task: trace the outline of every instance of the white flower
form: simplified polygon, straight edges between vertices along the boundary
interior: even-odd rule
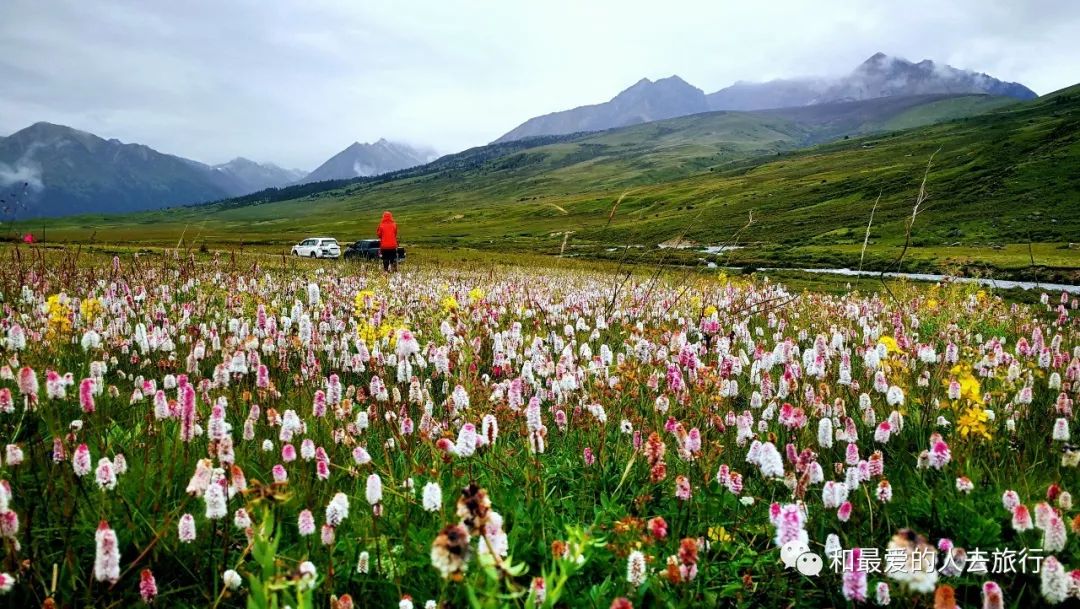
[[[340,525],[348,516],[349,510],[349,504],[348,497],[343,493],[337,492],[327,506],[325,511],[326,521],[329,526],[336,527]]]
[[[232,569],[228,569],[223,574],[223,581],[226,587],[230,590],[237,590],[242,584],[242,579],[239,573]]]
[[[439,511],[442,506],[442,492],[440,486],[435,482],[428,482],[423,489],[423,500],[422,498],[423,507],[426,511],[433,512]]]
[[[366,498],[368,502],[373,505],[380,503],[382,499],[382,483],[380,477],[376,474],[372,474],[367,478],[366,489]]]
[[[629,554],[627,561],[627,581],[633,586],[638,587],[645,581],[647,574],[646,560],[644,555],[641,551],[635,550]]]
[[[362,551],[358,557],[357,568],[357,573],[362,574],[366,574],[369,572],[370,564],[369,553],[366,551]]]

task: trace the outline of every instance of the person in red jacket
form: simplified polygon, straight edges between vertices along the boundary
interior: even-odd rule
[[[383,215],[382,220],[377,230],[377,236],[380,241],[380,252],[384,267],[384,271],[397,270],[397,255],[398,241],[397,243],[398,229],[390,211],[385,211]]]

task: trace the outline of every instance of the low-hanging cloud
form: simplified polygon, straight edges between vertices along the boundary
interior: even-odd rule
[[[40,165],[32,157],[33,147],[25,153],[13,164],[0,163],[0,187],[5,188],[14,186],[38,192],[44,189],[43,173]]]

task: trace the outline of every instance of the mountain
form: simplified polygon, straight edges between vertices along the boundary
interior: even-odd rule
[[[761,83],[741,82],[707,95],[675,75],[655,82],[643,79],[608,102],[576,108],[532,118],[494,141],[505,142],[529,137],[596,131],[717,110],[749,111],[863,100],[895,96],[981,94],[1031,100],[1037,94],[1022,85],[998,80],[985,74],[966,71],[924,60],[916,64],[878,52],[846,76],[839,78],[812,78],[782,79]]]
[[[422,165],[433,160],[439,156],[433,150],[415,148],[406,144],[381,139],[372,144],[356,142],[334,156],[303,178],[303,183],[374,176]]]
[[[594,133],[544,137],[494,144],[443,157],[427,165],[382,176],[284,189],[218,203],[121,217],[76,217],[48,223],[50,239],[85,241],[88,235],[140,235],[148,243],[174,242],[196,221],[219,242],[280,244],[314,233],[353,239],[370,234],[383,210],[392,210],[408,242],[432,248],[468,247],[615,257],[649,263],[657,245],[679,235],[700,244],[724,244],[737,235],[742,248],[718,264],[857,267],[871,209],[875,209],[865,269],[894,268],[905,243],[906,224],[929,158],[934,155],[926,185],[931,202],[921,209],[901,271],[967,267],[1017,274],[1031,266],[1031,255],[1041,266],[1039,280],[1070,279],[1063,267],[1075,266],[1075,251],[1066,245],[1080,233],[1080,216],[1074,203],[1080,194],[1080,153],[1075,126],[1080,120],[1080,86],[1023,103],[985,95],[887,98],[758,112],[711,112]],[[691,251],[665,258],[694,264],[707,254]],[[854,132],[849,139],[835,137],[841,128]],[[924,125],[899,131],[897,125]]]
[[[556,135],[609,129],[709,111],[705,93],[677,76],[672,76],[654,82],[646,78],[639,81],[607,102],[544,115],[530,119],[501,137],[495,142],[504,142],[543,135]]]
[[[751,83],[741,82],[706,96],[711,110],[754,110],[801,106],[842,101],[854,101],[894,96],[934,94],[984,94],[1009,97],[1022,100],[1036,98],[1037,94],[1021,84],[1001,81],[985,74],[967,71],[925,60],[915,63],[879,52],[873,55],[847,75],[836,79],[812,78]]]
[[[924,104],[888,98],[761,112],[711,112],[595,133],[537,138],[477,147],[395,174],[335,183],[322,190],[315,183],[212,204],[115,217],[81,216],[44,223],[49,240],[128,239],[137,234],[144,243],[174,243],[195,222],[218,244],[233,242],[282,244],[314,233],[352,240],[371,234],[383,210],[391,209],[409,243],[428,248],[485,248],[619,258],[635,263],[712,261],[761,267],[859,267],[869,216],[874,214],[864,268],[896,270],[903,251],[902,270],[1024,273],[1037,263],[1039,281],[1078,281],[1075,249],[1068,246],[1079,232],[1080,156],[1075,125],[1080,124],[1080,85],[1030,101],[1006,103],[992,96],[923,96]],[[656,245],[681,235],[703,246],[737,242],[741,249],[716,258],[699,250],[657,253]],[[914,198],[933,155],[925,186],[930,199],[920,210],[908,249],[905,236]],[[835,139],[836,129],[853,116],[865,117],[847,124],[857,135]],[[923,126],[904,130],[892,127],[922,122]],[[824,136],[833,141],[804,148]],[[14,227],[38,231],[40,223]]]
[[[0,197],[3,201],[0,219],[67,215],[75,213],[122,213],[217,200],[241,195],[273,186],[283,186],[296,180],[303,172],[284,170],[271,164],[260,164],[241,158],[213,167],[191,160],[159,152],[145,145],[109,140],[65,126],[39,122],[0,140]]]
[[[272,163],[258,163],[242,157],[238,157],[227,163],[216,165],[211,168],[222,175],[230,190],[239,190],[239,195],[254,192],[268,188],[280,187],[297,182],[307,174],[303,171],[294,169],[284,169]]]
[[[68,127],[41,122],[0,139],[0,191],[6,196],[5,216],[23,217],[52,216],[81,212],[127,212],[151,209],[177,204],[211,200],[237,194],[235,189],[229,188],[228,181],[215,176],[208,166],[175,156],[160,153],[144,145],[123,143],[114,139],[108,140]],[[12,194],[19,194],[17,204],[11,204]]]

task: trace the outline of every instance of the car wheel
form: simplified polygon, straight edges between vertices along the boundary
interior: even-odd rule
[[[317,258],[317,256],[316,252],[311,252],[310,255],[311,258]]]

